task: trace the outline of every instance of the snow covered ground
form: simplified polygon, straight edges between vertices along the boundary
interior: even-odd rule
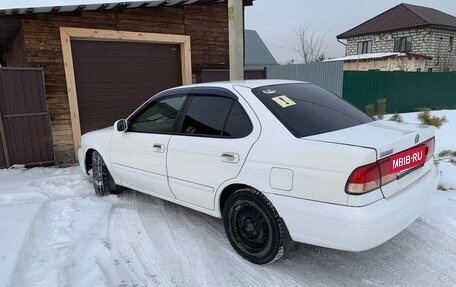
[[[91,180],[82,175],[78,167],[62,168],[17,168],[0,171],[0,286],[175,286],[456,286],[456,167],[441,162],[441,185],[449,191],[436,191],[432,200],[422,217],[393,239],[374,249],[364,252],[347,252],[301,244],[298,250],[270,265],[257,266],[244,260],[234,252],[226,238],[221,221],[182,207],[133,191],[128,191],[116,196],[112,195],[101,199],[94,196]],[[449,121],[436,133],[437,152],[444,149],[456,150],[456,110],[432,112],[437,115],[446,115]],[[405,121],[416,122],[416,113],[403,114]]]

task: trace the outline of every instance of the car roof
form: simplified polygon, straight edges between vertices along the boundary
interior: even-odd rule
[[[189,85],[181,86],[169,89],[170,90],[178,89],[182,88],[209,87],[218,87],[232,90],[233,86],[242,86],[247,87],[252,89],[263,86],[274,85],[284,84],[301,83],[306,83],[308,82],[296,81],[292,80],[272,79],[262,79],[258,80],[231,81],[212,82],[193,84]]]

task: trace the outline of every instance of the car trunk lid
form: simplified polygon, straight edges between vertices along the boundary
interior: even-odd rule
[[[398,158],[398,154],[406,156],[407,151],[417,151],[421,149],[412,149],[423,145],[435,135],[435,127],[423,125],[404,123],[400,123],[389,121],[377,121],[327,133],[306,137],[307,140],[311,140],[363,147],[375,150],[377,155],[377,161],[391,161]],[[405,189],[430,170],[432,160],[413,168],[405,170],[400,170],[396,175],[396,180],[382,186],[381,189],[385,198],[390,197]],[[397,161],[395,161],[395,166],[397,169]]]

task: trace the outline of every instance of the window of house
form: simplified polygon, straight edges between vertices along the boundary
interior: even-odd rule
[[[412,40],[410,36],[406,37],[399,37],[394,39],[394,52],[408,53],[412,51],[411,50]]]
[[[363,54],[372,53],[372,41],[363,41],[358,43],[358,54]]]
[[[453,47],[454,37],[450,37],[449,40],[449,50],[447,51],[452,52],[453,51]]]

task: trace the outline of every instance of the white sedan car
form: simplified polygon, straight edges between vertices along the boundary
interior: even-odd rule
[[[293,81],[273,80],[254,81],[199,84],[174,88],[159,93],[145,103],[126,119],[118,120],[113,127],[90,132],[82,136],[81,147],[78,154],[81,168],[87,174],[92,170],[96,195],[103,196],[122,187],[134,189],[193,209],[223,219],[227,236],[234,249],[245,259],[258,264],[270,263],[284,254],[290,242],[300,242],[348,251],[362,251],[378,246],[403,230],[420,215],[438,183],[438,172],[433,159],[435,127],[388,121],[375,121],[340,98],[313,84]]]

